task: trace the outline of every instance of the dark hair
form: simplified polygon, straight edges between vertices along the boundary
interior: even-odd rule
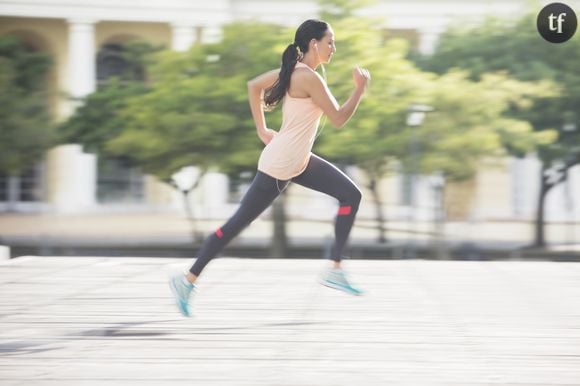
[[[313,19],[309,19],[302,23],[296,31],[293,44],[288,45],[282,55],[282,61],[279,76],[273,86],[265,90],[264,103],[267,108],[273,108],[279,101],[283,99],[289,87],[291,75],[297,62],[308,50],[311,39],[321,40],[324,36],[329,27],[327,23],[321,20]]]

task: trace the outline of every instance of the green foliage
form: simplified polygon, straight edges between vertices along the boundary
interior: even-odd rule
[[[51,58],[42,52],[36,52],[29,48],[16,37],[8,36],[2,36],[0,39],[0,58],[11,63],[15,70],[11,75],[11,84],[19,90],[30,93],[40,91],[45,91],[46,84],[45,79],[46,75],[52,64]]]
[[[119,154],[129,154],[143,166],[144,170],[165,179],[183,166],[196,165],[204,169],[216,167],[221,171],[231,175],[236,175],[243,171],[255,169],[259,153],[263,147],[256,134],[248,103],[246,82],[252,77],[278,66],[282,51],[289,38],[282,28],[274,25],[250,23],[233,23],[225,28],[223,40],[219,43],[195,46],[185,53],[166,51],[159,53],[149,73],[150,89],[147,93],[130,99],[122,115],[125,127],[122,133],[108,142],[107,147],[108,151]],[[279,112],[267,116],[269,126],[274,127],[280,124]]]
[[[59,127],[60,143],[82,143],[87,151],[107,154],[105,144],[122,133],[126,126],[124,119],[121,115],[121,111],[125,108],[130,98],[148,92],[145,84],[139,82],[129,83],[124,83],[117,79],[111,79],[107,84],[101,87],[95,92],[86,97],[84,102],[67,121],[63,122]]]
[[[471,177],[476,171],[480,161],[490,157],[504,155],[506,148],[524,155],[539,145],[554,141],[555,133],[551,131],[534,133],[529,123],[509,116],[509,111],[516,106],[521,109],[529,108],[534,97],[541,95],[548,95],[554,91],[550,84],[522,82],[510,78],[503,74],[484,74],[478,82],[470,81],[466,72],[452,71],[437,78],[435,86],[431,88],[431,105],[435,108],[435,112],[428,116],[418,135],[418,146],[424,154],[420,159],[420,171],[426,173],[442,171],[447,178],[453,180],[461,180]],[[408,164],[412,162],[410,153],[402,151],[399,158]]]
[[[487,75],[474,79],[464,72],[452,72],[443,76],[419,70],[408,58],[408,44],[401,40],[384,40],[380,19],[354,17],[350,10],[329,15],[336,36],[337,52],[329,69],[329,84],[339,101],[345,101],[352,89],[350,71],[356,64],[370,69],[372,79],[369,89],[356,114],[342,130],[328,129],[321,138],[320,151],[329,158],[340,159],[360,166],[371,179],[377,180],[400,165],[405,172],[424,173],[443,172],[447,179],[458,180],[469,178],[475,171],[480,160],[501,154],[503,148],[509,148],[516,152],[525,153],[540,144],[550,142],[554,136],[553,131],[535,135],[529,124],[513,115],[515,111],[528,112],[536,95],[553,96],[558,92],[551,82],[527,83],[511,79],[504,74]],[[431,105],[437,111],[428,115],[422,127],[413,129],[406,125],[407,108],[416,103]],[[338,6],[342,3],[328,0]]]
[[[47,149],[53,144],[54,130],[48,114],[46,85],[45,78],[51,64],[50,58],[42,53],[35,52],[29,49],[17,39],[12,37],[0,37],[0,173],[19,174],[39,160]]]
[[[560,132],[564,124],[571,123],[580,128],[580,117],[574,114],[570,121],[570,113],[575,112],[580,104],[580,73],[577,64],[580,60],[580,40],[574,38],[563,44],[552,44],[543,40],[536,30],[535,21],[535,14],[531,13],[512,23],[492,18],[487,19],[485,23],[468,30],[456,30],[447,32],[442,38],[441,42],[433,56],[419,59],[419,63],[423,68],[441,73],[456,67],[462,68],[468,71],[472,79],[479,79],[487,73],[506,70],[510,77],[524,81],[551,81],[557,84],[561,90],[557,93],[535,97],[530,109],[510,111],[513,116],[530,122],[534,130],[539,131],[550,129]],[[537,151],[547,165],[573,151],[580,145],[580,136],[577,129],[576,133],[562,141],[562,134],[558,136],[559,144],[538,144]],[[553,151],[556,147],[563,151]]]
[[[453,30],[445,34],[433,56],[417,59],[422,68],[442,73],[457,67],[467,70],[471,79],[484,79],[489,72],[505,71],[511,78],[543,85],[542,90],[531,98],[526,98],[525,106],[511,105],[505,116],[527,122],[535,132],[532,137],[521,133],[528,130],[522,126],[507,122],[506,126],[510,131],[500,130],[505,149],[516,156],[523,155],[526,150],[535,150],[543,164],[543,172],[541,177],[534,245],[543,246],[545,242],[543,229],[544,213],[544,202],[547,192],[558,183],[564,180],[565,173],[561,173],[559,178],[549,179],[544,171],[555,165],[564,164],[564,170],[580,162],[580,117],[576,114],[580,101],[580,74],[577,64],[580,59],[580,40],[574,39],[562,44],[551,44],[542,39],[536,29],[536,12],[532,12],[527,15],[510,23],[505,19],[489,18],[482,24],[468,30]],[[575,127],[576,131],[566,132],[563,127]],[[512,93],[519,93],[519,85],[515,84]]]

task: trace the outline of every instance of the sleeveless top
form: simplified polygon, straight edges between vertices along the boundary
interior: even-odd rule
[[[279,131],[262,151],[258,164],[258,170],[270,176],[280,180],[288,180],[302,173],[306,168],[309,160],[319,124],[323,111],[309,98],[295,98],[286,93],[283,102],[282,113],[283,121]],[[297,61],[296,68],[303,67],[315,71],[303,63]]]

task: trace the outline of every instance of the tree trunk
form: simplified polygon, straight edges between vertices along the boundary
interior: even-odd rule
[[[274,202],[272,207],[273,229],[273,237],[271,249],[271,257],[276,258],[282,258],[287,257],[287,245],[286,222],[285,204],[286,198],[285,192],[282,192]]]
[[[377,225],[377,229],[379,233],[379,237],[378,241],[381,243],[385,243],[387,241],[385,225],[385,219],[383,215],[383,203],[381,199],[380,195],[378,191],[377,182],[375,178],[372,178],[369,184],[369,190],[371,191],[375,205]]]
[[[535,247],[544,248],[546,244],[545,241],[544,223],[545,221],[545,199],[549,191],[554,185],[548,183],[547,178],[545,175],[546,167],[542,165],[541,174],[541,183],[539,196],[538,201],[536,217],[535,222],[535,233],[534,242],[532,246]]]
[[[546,246],[545,233],[545,200],[549,191],[554,187],[563,182],[568,178],[569,170],[580,162],[580,158],[576,155],[563,164],[563,168],[555,181],[548,181],[549,177],[545,175],[548,168],[543,163],[541,173],[541,184],[536,216],[535,223],[535,231],[533,247],[543,248]]]

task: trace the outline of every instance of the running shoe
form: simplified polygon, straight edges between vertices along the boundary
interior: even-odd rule
[[[350,283],[345,272],[341,269],[336,269],[330,268],[324,271],[320,279],[320,284],[324,285],[328,287],[340,290],[352,295],[358,296],[363,294],[363,291],[357,288]]]
[[[169,284],[174,297],[174,299],[179,310],[183,316],[190,317],[191,313],[189,302],[191,293],[196,292],[197,288],[195,285],[188,282],[183,274],[179,274],[169,277]]]

